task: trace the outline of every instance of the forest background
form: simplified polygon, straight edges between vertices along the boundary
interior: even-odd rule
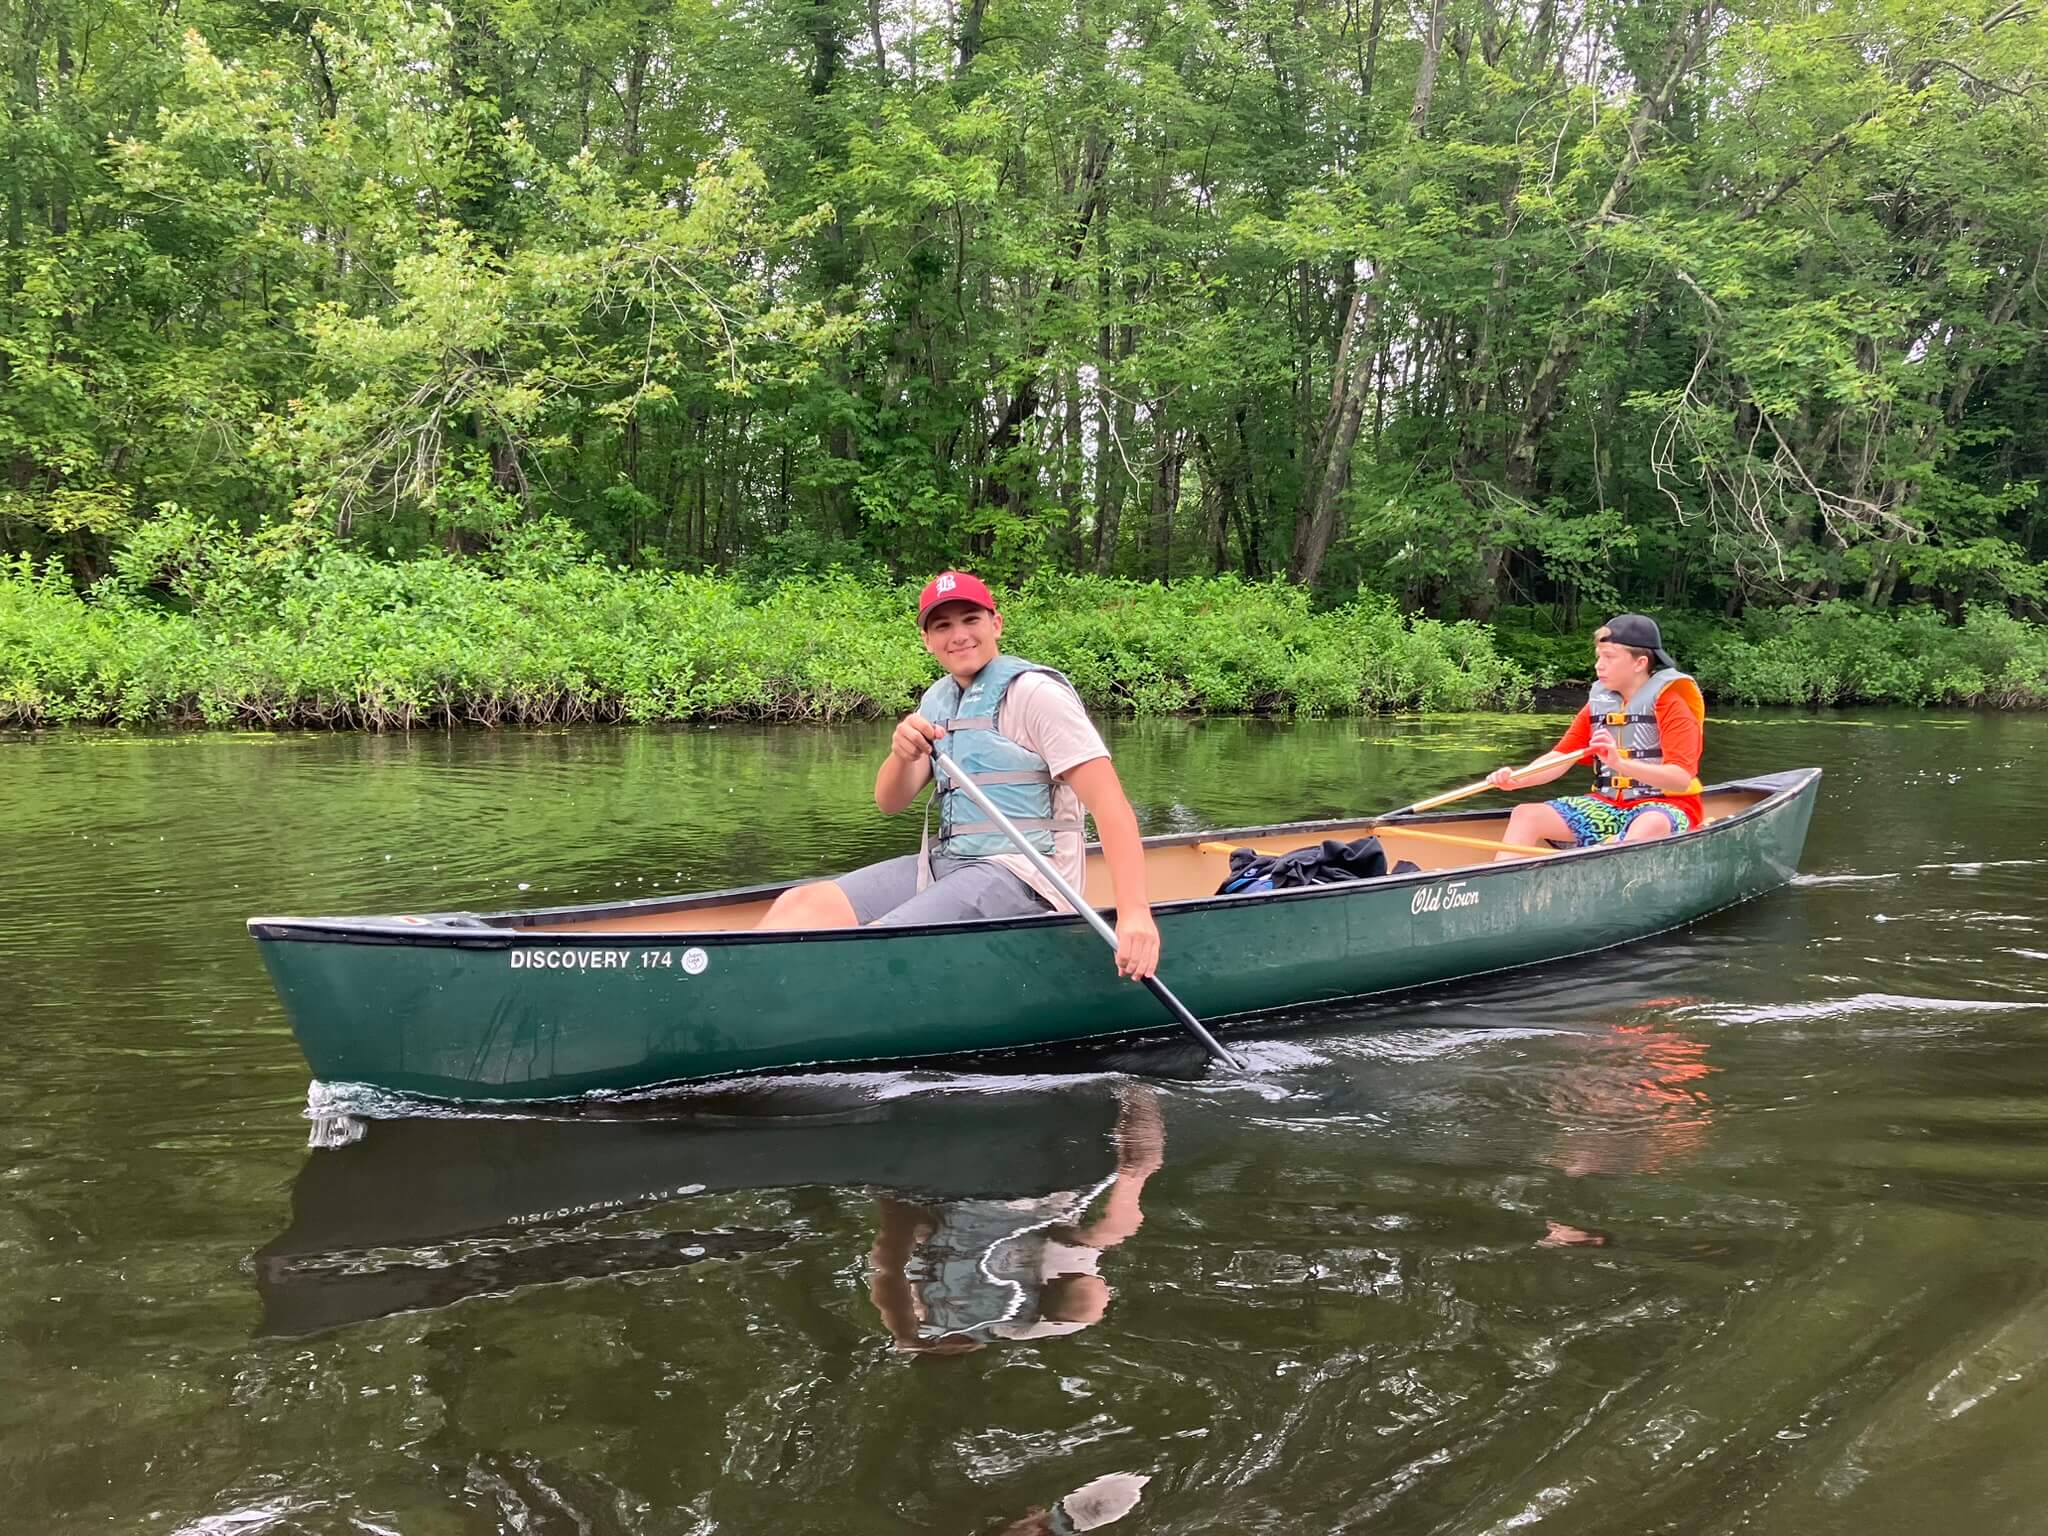
[[[924,674],[898,584],[967,563],[1016,593],[1022,642],[1086,678],[1092,701],[1135,708],[1353,708],[1502,703],[1583,671],[1588,624],[1621,605],[1658,612],[1711,689],[1734,698],[2048,702],[2048,292],[2048,20],[2021,0],[567,0],[306,6],[272,0],[8,0],[0,274],[0,719],[323,721],[822,714],[898,708]]]

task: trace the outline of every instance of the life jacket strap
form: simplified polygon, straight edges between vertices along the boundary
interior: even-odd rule
[[[1082,823],[1071,818],[1048,817],[1044,818],[1009,818],[1011,825],[1020,831],[1075,832],[1083,830]],[[986,834],[999,834],[1002,830],[994,821],[975,821],[955,824],[940,840],[940,848],[957,838]]]
[[[1594,777],[1595,788],[1608,791],[1627,791],[1647,788],[1639,779],[1614,774],[1604,762],[1596,766]],[[1637,762],[1660,762],[1663,755],[1660,747],[1647,749],[1627,754],[1625,760]]]
[[[979,787],[1015,784],[1050,784],[1052,779],[1049,774],[1033,770],[1023,770],[978,772],[974,776],[974,781]],[[939,793],[947,795],[965,792],[956,784],[943,784]]]

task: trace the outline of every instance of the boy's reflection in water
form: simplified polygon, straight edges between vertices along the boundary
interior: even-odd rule
[[[1022,1518],[1002,1528],[998,1536],[1071,1536],[1075,1533],[1096,1530],[1120,1520],[1135,1508],[1150,1476],[1117,1471],[1100,1477],[1061,1498],[1050,1509],[1033,1509]]]
[[[1705,1091],[1705,1080],[1719,1069],[1707,1060],[1707,1044],[1658,1021],[1613,1025],[1592,1036],[1588,1061],[1565,1077],[1548,1095],[1557,1126],[1558,1138],[1543,1160],[1569,1176],[1662,1173],[1691,1160],[1705,1148],[1717,1109]],[[1608,1246],[1610,1235],[1552,1220],[1539,1246]],[[1667,999],[1641,1005],[1647,1010],[1671,1006],[1686,1000]]]
[[[1155,1092],[1145,1086],[1119,1088],[1115,1172],[1092,1188],[1017,1199],[972,1199],[921,1204],[890,1194],[878,1195],[879,1230],[870,1258],[869,1294],[899,1350],[944,1353],[978,1349],[993,1339],[1027,1340],[1075,1332],[1102,1319],[1113,1293],[1099,1272],[1102,1253],[1135,1233],[1143,1221],[1140,1200],[1146,1180],[1163,1165],[1164,1127]]]

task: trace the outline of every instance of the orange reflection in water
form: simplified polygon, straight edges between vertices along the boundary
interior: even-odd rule
[[[1546,1095],[1556,1123],[1557,1141],[1542,1160],[1569,1175],[1659,1173],[1699,1155],[1714,1125],[1716,1109],[1704,1081],[1719,1069],[1707,1059],[1707,1044],[1660,1021],[1612,1025],[1589,1035],[1585,1059],[1572,1067]],[[1661,999],[1644,1007],[1668,1007],[1681,1000]]]

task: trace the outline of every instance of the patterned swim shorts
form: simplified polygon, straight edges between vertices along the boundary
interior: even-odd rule
[[[1660,800],[1650,800],[1625,809],[1589,796],[1568,796],[1547,802],[1567,824],[1576,840],[1575,846],[1582,847],[1622,837],[1637,818],[1649,815],[1661,815],[1669,821],[1673,836],[1693,830],[1694,820],[1682,807]]]

